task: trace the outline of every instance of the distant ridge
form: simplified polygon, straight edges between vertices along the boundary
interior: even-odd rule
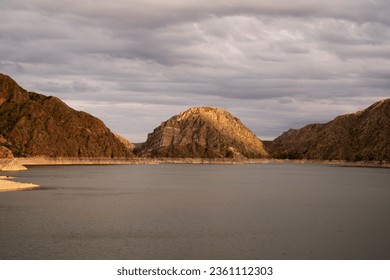
[[[366,109],[353,114],[342,115],[325,124],[311,124],[299,129],[290,129],[274,140],[262,142],[238,119],[223,109],[210,107],[193,107],[165,121],[151,133],[145,143],[135,145],[122,137],[111,132],[102,121],[87,113],[74,110],[59,99],[54,97],[26,91],[8,76],[0,73],[0,157],[5,168],[16,168],[15,157],[90,158],[132,158],[135,154],[140,157],[195,158],[221,159],[228,158],[237,160],[260,158],[293,159],[359,161],[390,163],[390,99],[378,101]]]
[[[366,109],[353,114],[342,115],[325,124],[311,124],[299,129],[291,129],[280,136],[273,141],[267,144],[272,156],[276,158],[301,159],[336,160],[359,161],[390,161],[390,99],[386,99],[375,103]]]
[[[133,155],[125,145],[106,127],[102,121],[84,112],[76,111],[57,98],[27,91],[23,89],[13,80],[4,74],[0,74],[0,145],[8,148],[17,157],[47,156],[52,157],[132,157]]]
[[[219,108],[207,107],[193,107],[175,116],[164,122],[151,133],[149,134],[146,142],[135,150],[136,154],[141,156],[162,157],[197,158],[260,158],[268,156],[261,141],[247,128],[241,122],[241,121],[224,110]]]

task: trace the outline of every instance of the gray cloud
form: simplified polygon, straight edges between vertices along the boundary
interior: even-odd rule
[[[279,0],[271,1],[240,0],[208,1],[151,0],[147,1],[103,0],[94,1],[2,0],[0,30],[0,71],[10,75],[27,89],[58,96],[77,108],[99,116],[114,130],[137,142],[145,139],[147,133],[165,119],[191,106],[205,105],[223,107],[235,114],[257,134],[268,139],[277,136],[284,130],[311,122],[327,121],[339,114],[351,112],[361,109],[380,99],[389,97],[390,49],[390,3],[385,0],[347,0],[321,2],[310,0],[286,1]]]

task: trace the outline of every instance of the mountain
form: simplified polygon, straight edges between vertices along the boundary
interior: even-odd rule
[[[149,134],[146,142],[133,151],[140,156],[167,157],[190,158],[259,158],[268,156],[260,140],[234,116],[222,109],[209,107],[195,107],[175,116],[164,122],[151,133]]]
[[[357,161],[390,161],[390,99],[385,99],[374,104],[366,109],[353,114],[342,115],[325,124],[311,124],[299,129],[291,129],[283,134],[267,145],[273,157],[279,158],[302,159],[338,160]]]
[[[50,157],[131,157],[133,155],[121,141],[107,128],[103,122],[87,113],[74,110],[68,106],[58,98],[27,91],[20,87],[16,82],[6,75],[0,74],[0,146],[5,146],[17,157],[47,156]]]

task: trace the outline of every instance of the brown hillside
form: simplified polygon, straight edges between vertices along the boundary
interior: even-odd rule
[[[11,150],[15,156],[20,157],[38,156],[61,157],[128,157],[133,155],[102,122],[102,121],[84,112],[76,111],[57,98],[27,91],[21,88],[16,82],[6,75],[0,74],[0,145],[5,146]]]
[[[312,124],[296,130],[292,129],[284,133],[269,144],[268,146],[273,157],[282,158],[292,158],[333,160],[364,161],[390,161],[390,98],[376,103],[364,110],[356,113],[336,117],[334,120],[325,124]]]
[[[227,157],[234,158],[259,158],[268,156],[261,141],[247,128],[236,118],[222,109],[207,107],[195,107],[175,116],[164,122],[151,133],[149,134],[146,142],[140,147],[135,149],[137,154],[143,156],[203,158],[223,158]]]

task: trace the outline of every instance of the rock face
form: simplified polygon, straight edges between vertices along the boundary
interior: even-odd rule
[[[149,134],[146,142],[134,151],[141,156],[166,157],[195,158],[259,158],[268,156],[261,141],[247,128],[236,118],[222,109],[209,107],[195,107],[175,116],[164,122],[151,133]]]
[[[14,157],[11,150],[3,146],[0,146],[0,171],[13,171],[26,170],[26,168],[18,163]]]
[[[130,151],[134,150],[135,146],[135,144],[130,142],[129,140],[115,133],[114,132],[115,137]]]
[[[376,103],[364,110],[354,114],[342,115],[325,124],[311,124],[297,130],[291,129],[283,134],[267,145],[271,151],[271,156],[279,158],[302,159],[338,160],[359,161],[390,161],[390,98]]]
[[[3,146],[0,146],[0,159],[10,159],[14,158],[13,153],[12,155],[12,151],[7,148]]]
[[[131,157],[133,155],[117,137],[106,127],[102,121],[84,112],[76,111],[68,106],[58,98],[49,96],[49,97],[36,93],[28,92],[20,87],[16,82],[6,75],[0,74],[0,146],[5,146],[17,157],[45,156],[52,157]]]

